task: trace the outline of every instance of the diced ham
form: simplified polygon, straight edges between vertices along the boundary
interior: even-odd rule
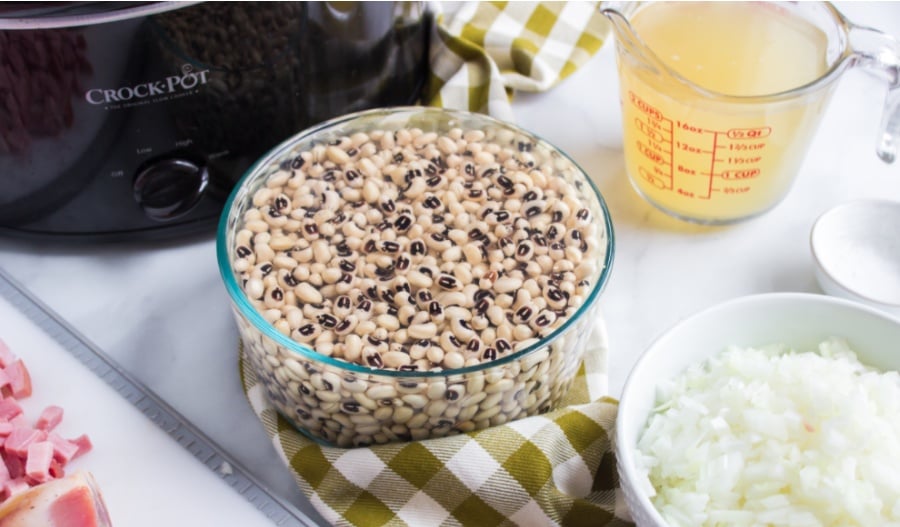
[[[16,359],[15,361],[3,368],[3,370],[9,380],[9,385],[3,389],[5,395],[11,395],[18,399],[26,398],[32,394],[32,387],[30,375],[24,363],[21,359]]]
[[[54,458],[52,459],[48,470],[50,477],[54,479],[58,479],[64,477],[65,473],[64,464],[58,461]]]
[[[18,415],[8,421],[12,426],[13,424],[13,429],[22,428],[29,428],[30,426],[26,417],[23,412],[23,414]]]
[[[53,480],[27,490],[21,490],[0,506],[0,527],[110,527],[110,522],[105,505],[93,478],[88,472],[78,472],[64,478]]]
[[[30,396],[33,390],[30,375],[23,361],[15,356],[4,342],[0,339],[0,527],[109,527],[110,523],[101,497],[89,473],[77,473],[67,477],[65,467],[70,461],[92,450],[93,446],[87,434],[68,440],[53,431],[63,420],[63,408],[53,405],[47,406],[32,426],[19,403],[19,399]]]
[[[85,454],[93,449],[93,445],[89,438],[85,433],[79,436],[70,440],[70,441],[78,446],[78,450],[73,457],[73,459]]]
[[[0,489],[4,483],[12,479],[8,469],[6,463],[0,461]]]
[[[13,454],[23,458],[27,456],[28,450],[28,446],[35,442],[47,440],[47,433],[41,430],[21,427],[22,428],[15,428],[7,437],[3,447],[4,451],[8,454]]]
[[[6,397],[0,400],[0,421],[4,421],[8,422],[17,416],[22,415],[23,411],[17,400],[12,397]]]
[[[19,477],[6,481],[3,485],[2,494],[6,500],[16,495],[23,493],[32,487],[24,477]],[[0,522],[0,526],[4,525]]]
[[[10,380],[7,374],[4,369],[0,369],[0,391],[11,392],[10,384]]]
[[[53,430],[62,420],[64,411],[60,406],[51,405],[44,409],[36,422],[35,427],[40,430],[49,431]]]
[[[16,359],[15,355],[4,341],[0,338],[0,368],[4,368],[13,363]]]
[[[48,441],[39,441],[30,444],[27,449],[27,454],[25,464],[25,474],[28,479],[35,483],[42,483],[52,479],[50,471],[54,448],[52,444]]]
[[[24,461],[22,457],[15,455],[3,453],[2,458],[9,474],[9,479],[16,479],[24,477],[25,469]]]
[[[48,434],[48,440],[54,447],[54,459],[63,465],[67,463],[77,455],[80,449],[79,445],[71,441],[65,439],[55,433],[52,432]]]

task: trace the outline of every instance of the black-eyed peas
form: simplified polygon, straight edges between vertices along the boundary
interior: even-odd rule
[[[576,310],[586,296],[599,259],[594,241],[596,227],[575,186],[555,174],[556,167],[533,143],[506,132],[452,129],[444,135],[410,128],[393,131],[358,132],[295,154],[273,172],[253,195],[237,235],[233,261],[249,301],[283,333],[302,343],[326,345],[330,356],[375,368],[415,370],[453,369],[506,356],[518,343],[548,335]]]

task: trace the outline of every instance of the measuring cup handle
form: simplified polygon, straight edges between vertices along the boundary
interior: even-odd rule
[[[880,74],[888,80],[889,84],[885,100],[879,138],[876,151],[880,159],[887,163],[893,163],[897,157],[900,143],[900,45],[895,38],[876,29],[859,26],[851,26],[849,32],[850,44],[856,59],[856,65]]]

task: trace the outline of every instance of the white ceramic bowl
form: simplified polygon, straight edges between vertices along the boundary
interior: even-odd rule
[[[900,202],[881,200],[857,200],[834,207],[820,216],[811,230],[810,245],[814,260],[816,277],[823,291],[828,294],[864,303],[900,316]]]
[[[725,349],[727,345],[758,346],[774,343],[785,343],[798,349],[815,349],[818,343],[831,336],[844,337],[863,363],[883,370],[900,370],[900,354],[897,347],[900,342],[900,319],[870,307],[843,299],[822,295],[799,293],[773,293],[739,298],[704,310],[680,322],[664,333],[644,352],[627,379],[620,402],[616,435],[616,451],[620,484],[637,527],[667,527],[666,523],[641,488],[649,485],[646,476],[642,476],[635,466],[635,453],[637,441],[655,401],[656,387],[662,380],[675,377],[689,365],[701,362]]]

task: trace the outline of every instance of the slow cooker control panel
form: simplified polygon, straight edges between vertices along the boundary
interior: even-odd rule
[[[209,183],[209,174],[205,166],[186,159],[174,157],[151,160],[144,164],[135,174],[133,182],[133,196],[147,217],[153,220],[163,222],[174,220],[190,212],[200,200]]]
[[[0,96],[0,232],[61,239],[132,240],[214,232],[229,192],[253,162],[287,137],[325,120],[362,109],[415,104],[427,77],[428,41],[433,16],[427,2],[353,2],[338,10],[317,2],[271,2],[253,6],[240,2],[151,2],[141,8],[119,9],[121,3],[74,2],[61,13],[57,2],[36,2],[20,8],[15,1],[0,6],[0,64],[8,55],[30,58],[14,75],[17,85],[31,87],[8,100]],[[42,52],[60,41],[67,52],[59,56]]]

